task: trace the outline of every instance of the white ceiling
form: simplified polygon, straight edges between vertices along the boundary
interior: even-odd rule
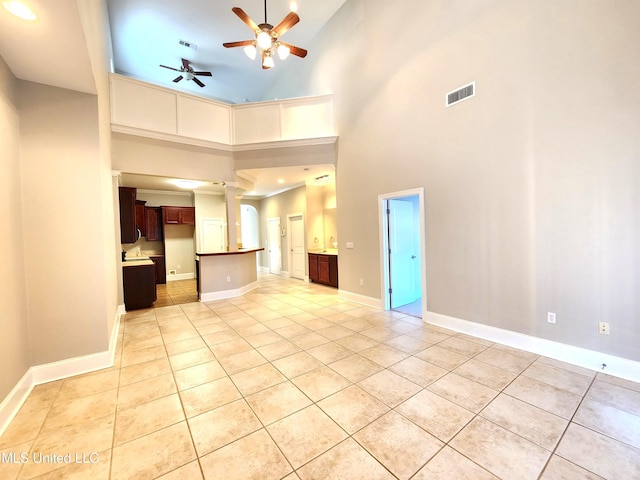
[[[252,32],[230,9],[236,6],[242,8],[257,24],[264,21],[264,0],[121,0],[106,0],[109,11],[115,70],[119,73],[177,90],[234,103],[265,100],[264,93],[277,74],[279,59],[275,58],[276,66],[270,70],[262,70],[258,59],[250,61],[240,48],[225,49],[222,42],[252,39]],[[31,22],[18,19],[0,6],[0,55],[18,79],[94,94],[96,89],[78,7],[78,0],[24,0],[39,17]],[[317,176],[334,173],[331,165],[261,169],[239,172],[242,176],[254,180],[256,198],[311,182]],[[307,48],[311,39],[347,0],[297,0],[300,22],[282,36],[287,43]],[[190,60],[196,70],[211,70],[214,77],[198,77],[207,85],[202,89],[191,81],[171,82],[179,74],[158,65],[180,66],[182,57]],[[268,22],[275,26],[289,11],[289,0],[267,0]],[[130,176],[129,182],[137,181],[142,185],[166,186],[166,179],[159,177]],[[196,51],[179,45],[180,38],[198,45]],[[291,56],[285,62],[306,62],[300,58]],[[169,185],[165,190],[180,190]]]

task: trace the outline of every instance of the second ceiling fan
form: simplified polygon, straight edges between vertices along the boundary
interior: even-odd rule
[[[225,48],[244,47],[245,55],[254,60],[259,49],[261,51],[262,61],[262,68],[266,70],[274,66],[273,55],[277,52],[279,58],[283,60],[290,54],[303,58],[308,54],[307,50],[281,41],[278,38],[301,20],[295,12],[291,12],[284,17],[277,25],[273,26],[267,22],[267,4],[266,0],[264,2],[265,16],[265,22],[257,25],[241,8],[237,7],[231,9],[254,33],[256,37],[254,40],[250,40],[222,43]]]

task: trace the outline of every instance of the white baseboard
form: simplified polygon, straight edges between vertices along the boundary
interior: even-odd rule
[[[31,369],[29,369],[18,382],[12,390],[0,404],[0,437],[1,437],[31,392],[34,386]]]
[[[67,359],[42,365],[31,366],[8,395],[0,404],[0,437],[2,435],[13,419],[36,385],[107,368],[113,367],[117,343],[121,315],[119,306],[117,310],[109,341],[109,347],[107,351]]]
[[[195,277],[195,273],[186,273],[182,274],[178,274],[172,275],[167,274],[166,277],[166,281],[169,282],[174,281],[185,280],[194,279]]]
[[[240,288],[215,292],[200,293],[200,302],[207,302],[232,298],[238,297],[245,294],[254,289],[258,287],[258,281],[246,285]]]
[[[640,362],[549,340],[477,323],[431,312],[427,312],[422,319],[427,323],[439,326],[501,344],[565,362],[599,372],[636,382],[640,382]],[[603,369],[603,364],[607,366]]]
[[[269,273],[269,267],[261,266],[258,267],[258,272],[263,273]]]
[[[374,308],[383,309],[384,307],[382,300],[380,299],[366,296],[343,290],[338,291],[339,296],[347,300],[362,304]]]

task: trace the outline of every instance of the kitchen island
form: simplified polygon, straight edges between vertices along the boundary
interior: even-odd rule
[[[196,270],[198,295],[201,302],[212,301],[240,296],[257,287],[257,257],[256,252],[264,251],[264,248],[255,248],[253,249],[242,249],[235,251],[230,251],[207,253],[196,253]]]

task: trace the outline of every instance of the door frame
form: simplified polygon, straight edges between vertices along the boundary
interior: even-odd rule
[[[381,247],[380,253],[381,291],[381,296],[385,310],[391,309],[389,290],[390,286],[389,255],[388,226],[388,218],[386,212],[386,206],[387,200],[413,196],[418,196],[419,212],[420,273],[421,282],[422,308],[423,319],[427,311],[426,242],[426,224],[424,194],[424,187],[417,188],[378,195],[379,223],[379,239]]]
[[[300,213],[287,214],[287,240],[288,262],[288,273],[291,278],[299,278],[292,275],[293,258],[292,249],[292,236],[291,234],[292,230],[291,226],[292,218],[300,217],[301,218],[303,233],[303,256],[307,251],[306,244],[305,223],[305,219],[304,215],[301,211]],[[308,276],[306,267],[304,268],[302,280],[308,281]]]

